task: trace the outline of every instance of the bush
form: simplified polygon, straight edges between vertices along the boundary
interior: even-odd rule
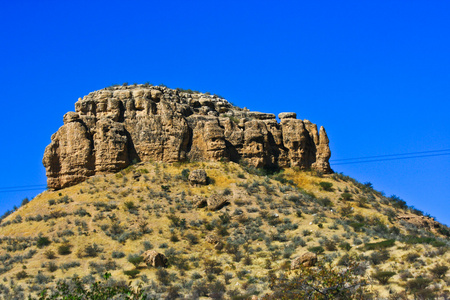
[[[419,294],[428,294],[429,290],[427,289],[432,280],[428,278],[418,277],[408,281],[406,284],[407,289],[411,291],[411,293],[416,295]],[[432,299],[432,297],[424,297],[420,299]]]
[[[94,243],[93,245],[89,245],[85,247],[84,252],[86,256],[91,257],[97,257],[99,253],[103,252],[103,249],[96,244]]]
[[[345,192],[341,194],[342,199],[346,201],[350,201],[354,199],[352,199],[352,194],[348,193],[349,192]]]
[[[44,252],[44,256],[45,255],[47,259],[52,259],[56,258],[56,256],[55,252],[51,250],[48,250]]]
[[[118,299],[114,296],[122,296],[119,298],[132,299],[144,299],[146,294],[142,290],[141,286],[133,287],[129,284],[112,281],[106,281],[111,275],[110,273],[105,273],[104,277],[105,281],[100,282],[98,281],[89,285],[85,285],[79,277],[75,277],[70,280],[60,280],[54,289],[50,290],[46,288],[39,292],[39,300],[70,299],[111,299],[113,298]]]
[[[326,250],[321,246],[317,246],[315,247],[309,247],[308,249],[309,251],[314,253],[318,255],[323,253]]]
[[[137,277],[137,275],[141,272],[137,269],[132,269],[134,270],[124,270],[123,273],[127,276],[133,279]]]
[[[391,239],[389,240],[387,240],[374,243],[369,243],[365,244],[365,249],[368,250],[372,250],[383,249],[391,247],[395,245],[395,240]]]
[[[270,276],[270,287],[274,293],[266,294],[263,298],[264,300],[281,299],[363,299],[362,296],[368,296],[369,293],[365,286],[368,284],[364,280],[360,280],[355,274],[355,270],[359,265],[352,263],[343,271],[339,268],[334,268],[330,266],[326,266],[319,264],[316,269],[304,267],[301,267],[294,276],[287,276],[286,274],[276,277],[273,272]]]
[[[58,266],[53,262],[49,262],[46,266],[49,272],[53,272],[57,270],[58,268]]]
[[[347,242],[341,242],[339,245],[339,247],[343,250],[348,251],[352,248],[350,244]]]
[[[19,281],[20,280],[28,277],[28,273],[27,275],[26,271],[23,270],[17,273],[16,272],[16,277]]]
[[[320,205],[326,207],[332,207],[333,205],[332,201],[327,197],[322,197],[324,198],[320,198],[317,200]]]
[[[388,283],[389,279],[397,273],[390,271],[377,271],[376,273],[372,274],[372,277],[377,280],[380,284],[384,285]]]
[[[125,253],[124,253],[120,251],[113,251],[112,254],[112,258],[121,258],[125,257]]]
[[[408,253],[406,256],[406,261],[410,262],[411,263],[415,262],[420,256],[418,253]]]
[[[389,251],[385,250],[381,250],[383,251],[376,251],[372,252],[369,258],[373,265],[377,265],[384,262],[385,261],[390,258],[390,256]]]
[[[333,187],[332,189],[333,183],[329,182],[320,182],[319,184],[321,188],[325,191],[331,191],[329,192],[333,191]]]
[[[58,249],[58,254],[63,255],[67,255],[71,253],[72,251],[71,252],[72,245],[68,243],[66,243],[64,244],[59,246]]]
[[[442,265],[437,264],[436,266],[430,269],[430,271],[435,278],[440,279],[444,278],[449,268],[448,266]]]
[[[198,244],[198,237],[195,235],[191,233],[187,233],[189,234],[185,234],[187,235],[185,236],[188,241],[189,241],[190,245]]]
[[[44,236],[42,236],[38,238],[37,242],[37,246],[38,248],[42,248],[46,246],[50,245],[51,242],[49,238]]]
[[[139,265],[143,260],[143,256],[138,255],[134,255],[130,254],[128,257],[128,261],[134,265],[136,269],[137,269]]]

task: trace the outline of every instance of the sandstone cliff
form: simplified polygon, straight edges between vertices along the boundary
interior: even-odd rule
[[[328,144],[328,137],[323,127],[318,131],[317,126],[306,120],[298,120],[295,113],[279,113],[280,124],[273,114],[254,112],[236,107],[224,99],[212,95],[188,93],[159,86],[128,86],[112,87],[93,92],[77,101],[75,105],[75,112],[68,112],[64,117],[64,125],[52,136],[50,145],[46,146],[43,161],[47,174],[49,188],[58,189],[76,184],[95,174],[103,174],[119,171],[134,162],[151,160],[164,162],[221,160],[242,161],[256,167],[299,167],[303,169],[311,168],[327,173],[332,172],[328,161],[331,154]]]

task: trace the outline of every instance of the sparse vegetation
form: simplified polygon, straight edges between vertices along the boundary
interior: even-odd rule
[[[397,296],[401,294],[418,298],[444,295],[448,278],[449,242],[444,230],[434,232],[397,219],[405,208],[397,197],[385,197],[368,185],[359,183],[345,175],[329,175],[291,169],[274,172],[225,163],[190,162],[171,164],[150,162],[136,164],[114,175],[92,177],[72,190],[49,191],[24,204],[19,211],[13,210],[2,219],[0,245],[0,279],[11,296],[19,282],[25,296],[29,293],[35,298],[46,286],[45,299],[53,299],[62,281],[70,290],[81,281],[85,292],[105,291],[106,287],[131,287],[121,280],[134,280],[133,285],[150,298],[167,299],[205,297],[216,299],[247,299],[254,295],[268,299],[296,299],[305,296],[323,297],[314,288],[331,297],[344,299]],[[318,254],[318,266],[289,271],[291,262],[307,251]],[[188,183],[189,170],[204,168],[211,180],[208,186],[195,186]],[[153,250],[166,256],[164,267],[147,266],[143,262],[143,252]],[[231,198],[229,205],[217,211],[209,210],[206,201],[211,194]],[[96,282],[95,278],[113,270],[119,281],[109,279]],[[7,291],[0,286],[0,299]],[[206,206],[197,205],[199,198]],[[370,290],[379,293],[369,296]],[[71,274],[79,274],[76,280]]]

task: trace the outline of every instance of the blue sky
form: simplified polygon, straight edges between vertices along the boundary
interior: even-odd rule
[[[236,105],[258,111],[276,113],[293,110],[301,118],[324,126],[328,132],[333,159],[450,149],[449,101],[450,93],[450,58],[449,19],[450,1],[146,1],[44,1],[2,1],[0,5],[0,55],[0,83],[2,140],[0,150],[2,169],[0,176],[0,213],[20,204],[23,198],[34,196],[41,191],[3,192],[4,188],[46,184],[45,171],[41,162],[44,150],[52,135],[61,126],[64,113],[74,110],[76,99],[90,92],[114,84],[147,82],[220,94]],[[450,186],[449,182],[450,156],[440,156],[359,164],[337,165],[333,168],[362,182],[370,182],[389,196],[394,194],[450,226]]]

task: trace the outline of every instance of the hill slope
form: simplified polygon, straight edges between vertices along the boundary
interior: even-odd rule
[[[106,271],[112,273],[109,283],[135,277],[133,285],[142,280],[148,293],[157,298],[178,294],[190,299],[202,296],[233,298],[270,294],[270,277],[289,270],[293,260],[307,252],[317,253],[319,263],[331,263],[337,270],[348,267],[353,260],[359,264],[354,274],[370,283],[366,288],[367,297],[382,298],[401,293],[442,296],[449,292],[445,268],[450,262],[448,228],[410,208],[400,199],[393,197],[388,198],[373,189],[370,184],[362,184],[344,175],[286,169],[282,172],[266,175],[261,170],[231,162],[162,163],[155,162],[135,164],[115,174],[93,176],[82,183],[57,191],[46,191],[2,220],[0,230],[1,245],[0,254],[1,268],[0,293],[5,299],[15,294],[18,300],[52,285],[59,279],[79,277],[87,284],[101,278]],[[151,249],[164,254],[168,261],[165,269],[149,267],[137,257]],[[187,177],[198,169],[205,170],[209,179],[207,185],[193,184]],[[387,275],[388,282],[384,285],[381,276]]]

